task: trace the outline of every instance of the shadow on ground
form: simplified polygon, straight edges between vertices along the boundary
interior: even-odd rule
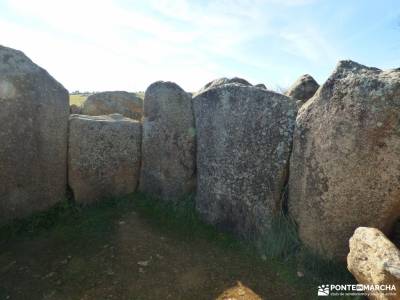
[[[181,236],[177,231],[155,223],[149,217],[145,216],[132,205],[126,205],[121,207],[99,207],[67,218],[58,224],[37,232],[20,234],[0,240],[0,299],[88,299],[215,299],[225,291],[240,282],[265,299],[311,299],[315,297],[316,287],[306,282],[304,278],[297,278],[295,268],[287,267],[284,262],[270,261],[265,262],[228,245],[221,245],[204,236]]]

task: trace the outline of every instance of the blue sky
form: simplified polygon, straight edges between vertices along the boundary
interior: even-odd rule
[[[383,69],[400,67],[400,2],[396,0],[218,0],[211,1],[193,0],[150,0],[144,1],[112,0],[0,0],[0,43],[23,51],[33,60],[46,69],[69,90],[93,91],[110,90],[125,90],[132,91],[145,90],[148,85],[157,80],[172,80],[188,91],[196,91],[210,80],[220,77],[241,76],[254,84],[264,83],[271,89],[287,87],[302,74],[309,73],[321,83],[327,78],[339,59],[351,59],[366,65],[378,67]]]

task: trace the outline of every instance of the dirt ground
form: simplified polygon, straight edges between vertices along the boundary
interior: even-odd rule
[[[249,257],[234,249],[222,247],[204,238],[181,239],[173,232],[154,226],[149,220],[133,210],[121,213],[106,213],[102,215],[86,216],[37,234],[13,238],[7,241],[0,241],[0,299],[52,299],[56,300],[79,299],[129,299],[133,300],[150,299],[215,299],[239,281],[264,299],[312,299],[315,295],[315,289],[299,282],[288,282],[288,271],[284,268],[280,269],[276,264]]]

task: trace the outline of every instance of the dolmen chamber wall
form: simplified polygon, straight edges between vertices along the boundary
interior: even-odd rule
[[[44,210],[64,199],[68,182],[77,202],[85,204],[111,197],[117,197],[139,190],[166,201],[182,201],[186,195],[195,193],[196,208],[203,220],[245,239],[256,239],[268,235],[273,219],[280,214],[287,214],[297,223],[300,239],[306,247],[328,258],[344,259],[349,250],[348,242],[357,227],[373,227],[388,235],[399,215],[400,203],[400,69],[384,71],[363,66],[351,61],[341,61],[327,81],[320,86],[308,75],[302,76],[285,95],[268,90],[261,84],[254,86],[242,78],[223,78],[212,81],[192,95],[172,82],[155,82],[146,90],[143,108],[141,120],[134,120],[118,114],[103,116],[69,115],[68,92],[44,70],[33,63],[21,52],[0,46],[0,119],[3,124],[0,129],[0,224]],[[115,109],[106,113],[122,113],[121,100]],[[289,189],[288,198],[283,194]]]
[[[141,144],[142,126],[138,121],[128,118],[126,118],[119,114],[113,114],[106,116],[71,115],[69,125],[68,171],[68,182],[76,202],[86,204],[98,201],[102,199],[115,197],[121,197],[134,192],[139,182],[141,159]]]
[[[25,217],[32,213],[45,210],[64,199],[67,182],[67,136],[69,112],[69,96],[67,90],[44,70],[35,64],[21,52],[10,48],[0,46],[0,192],[0,225],[13,219]]]
[[[232,231],[242,237],[253,239],[259,237],[270,228],[272,218],[281,212],[281,199],[283,187],[287,179],[287,172],[293,133],[297,111],[296,103],[289,97],[264,89],[241,83],[229,83],[206,89],[195,96],[193,100],[197,135],[197,183],[196,206],[201,216],[209,223]]]
[[[194,120],[191,96],[176,84],[171,82],[158,81],[150,85],[145,93],[143,127],[142,156],[142,164],[139,190],[154,197],[174,202],[180,200],[189,194],[195,192],[195,135]]]
[[[327,257],[344,259],[348,252],[348,241],[357,227],[374,227],[389,235],[399,215],[400,210],[400,69],[384,71],[374,68],[369,68],[351,61],[341,61],[328,79],[318,90],[314,97],[302,106],[297,118],[290,169],[289,196],[289,212],[297,222],[299,234],[303,243],[315,251]]]

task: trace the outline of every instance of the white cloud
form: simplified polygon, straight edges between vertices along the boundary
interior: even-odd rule
[[[219,58],[229,59],[237,64],[260,68],[269,66],[275,62],[270,60],[260,61],[250,56],[243,49],[248,42],[276,37],[283,38],[282,49],[291,54],[313,61],[318,61],[328,53],[329,45],[318,31],[303,32],[301,28],[295,28],[290,31],[285,31],[273,24],[276,11],[264,8],[273,5],[309,5],[311,0],[252,0],[191,1],[179,0],[168,1],[162,0],[134,1],[130,3],[131,7],[123,7],[121,2],[107,0],[65,0],[61,1],[47,0],[8,0],[9,6],[15,14],[28,21],[23,24],[14,20],[0,21],[0,35],[4,44],[23,50],[39,64],[47,69],[69,89],[83,89],[94,90],[117,89],[133,90],[144,89],[152,82],[159,79],[175,81],[187,90],[196,90],[211,79],[225,75],[232,70],[220,62]]]
[[[311,62],[316,63],[322,63],[328,61],[336,60],[338,56],[334,47],[331,42],[330,42],[315,28],[305,26],[300,28],[302,30],[284,29],[281,33],[281,37],[288,43],[282,48],[287,52],[302,59],[306,59]]]

